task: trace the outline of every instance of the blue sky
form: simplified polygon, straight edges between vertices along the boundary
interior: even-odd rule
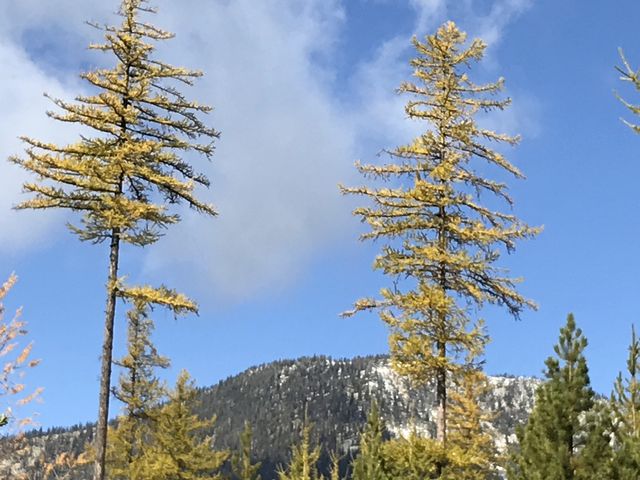
[[[421,127],[404,119],[403,100],[393,90],[410,75],[411,34],[425,35],[449,18],[489,44],[485,60],[473,70],[476,80],[491,80],[504,75],[513,106],[484,120],[496,129],[523,135],[521,145],[505,153],[528,177],[510,182],[516,213],[532,225],[544,225],[544,232],[499,263],[525,279],[520,290],[541,306],[515,322],[498,308],[483,311],[493,341],[487,351],[487,372],[538,376],[569,311],[574,313],[590,342],[587,352],[594,388],[605,395],[625,361],[631,323],[638,322],[640,260],[635,247],[640,229],[638,186],[640,137],[622,124],[619,117],[631,118],[614,96],[615,89],[630,100],[640,100],[640,95],[619,80],[617,47],[623,47],[632,65],[640,65],[640,46],[635,35],[640,5],[632,0],[619,0],[614,9],[603,2],[511,0],[262,0],[186,0],[178,3],[158,0],[159,13],[152,21],[177,33],[177,38],[162,47],[160,54],[169,61],[205,70],[206,75],[189,94],[216,107],[209,120],[222,134],[212,164],[193,158],[212,179],[212,189],[201,194],[218,206],[220,217],[203,220],[184,210],[184,221],[154,247],[124,252],[123,270],[133,282],[166,283],[195,297],[201,305],[200,316],[175,320],[162,312],[156,313],[158,349],[174,362],[165,377],[171,381],[181,368],[187,368],[201,385],[208,385],[258,363],[313,354],[347,357],[386,352],[386,329],[373,313],[346,319],[337,317],[359,297],[374,294],[388,282],[370,268],[378,247],[356,240],[363,227],[349,214],[356,201],[339,196],[337,183],[358,184],[353,162],[374,160],[377,152],[410,139]],[[0,278],[15,271],[21,279],[6,302],[9,312],[22,305],[36,356],[43,362],[25,378],[29,387],[44,386],[38,421],[45,427],[94,420],[97,411],[98,367],[106,270],[106,247],[80,243],[65,230],[66,213],[12,212],[25,174],[12,165],[0,162]],[[3,127],[0,132],[0,157],[21,152],[18,134],[62,142],[75,140],[75,129],[49,121],[43,113],[52,106],[40,95],[45,91],[66,99],[86,90],[76,74],[107,60],[85,47],[98,33],[82,23],[88,19],[110,22],[117,2],[86,2],[79,0],[26,0],[0,4],[0,48]],[[122,318],[117,325],[116,353],[121,354],[125,343]]]

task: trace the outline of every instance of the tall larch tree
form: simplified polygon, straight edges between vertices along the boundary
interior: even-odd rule
[[[382,289],[380,298],[364,298],[346,315],[375,308],[391,330],[389,342],[393,365],[400,374],[408,376],[418,385],[435,379],[438,410],[437,440],[444,445],[447,431],[447,390],[449,381],[464,370],[465,353],[484,340],[470,317],[472,310],[488,303],[503,306],[515,317],[533,304],[516,291],[516,282],[495,265],[502,251],[513,252],[517,240],[533,236],[538,230],[525,225],[512,214],[495,211],[479,202],[482,194],[493,194],[511,206],[506,184],[485,177],[476,170],[483,163],[521,179],[522,173],[492,146],[499,144],[515,145],[519,138],[486,130],[476,122],[478,114],[506,108],[510,100],[496,98],[503,86],[503,81],[479,85],[472,82],[468,73],[472,64],[482,59],[486,46],[480,39],[466,42],[466,35],[451,21],[423,40],[412,39],[417,55],[411,62],[415,82],[402,83],[398,92],[412,96],[405,108],[409,119],[425,122],[425,131],[409,144],[388,151],[390,162],[381,164],[356,164],[359,171],[372,181],[370,185],[342,188],[343,193],[365,196],[372,204],[353,211],[372,229],[361,238],[384,242],[373,266],[393,279],[392,287]]]
[[[145,449],[145,455],[142,480],[221,480],[225,477],[219,472],[229,457],[229,451],[215,451],[212,444],[212,437],[202,436],[203,429],[213,426],[216,419],[203,420],[193,413],[197,405],[196,390],[188,373],[183,370],[180,374],[166,404],[161,408],[157,414],[152,445]]]
[[[215,215],[214,207],[196,198],[194,188],[198,185],[209,186],[208,178],[193,169],[185,157],[190,151],[210,158],[213,152],[213,141],[220,134],[201,121],[200,114],[210,112],[211,108],[189,100],[180,91],[179,86],[189,86],[202,73],[165,63],[155,57],[156,42],[172,39],[172,34],[146,22],[142,17],[155,11],[143,0],[121,0],[119,12],[121,23],[116,26],[95,26],[104,31],[104,43],[89,45],[93,49],[108,54],[111,66],[80,74],[89,85],[91,94],[77,96],[75,101],[52,99],[59,110],[47,113],[52,119],[81,126],[84,134],[74,142],[62,146],[23,136],[27,154],[10,160],[36,175],[37,179],[24,185],[24,190],[34,195],[16,207],[23,209],[64,208],[82,213],[81,222],[69,227],[83,241],[109,245],[104,337],[101,360],[99,404],[96,439],[95,480],[103,480],[111,372],[114,321],[118,296],[122,288],[118,281],[121,245],[147,246],[155,242],[166,227],[179,221],[179,216],[167,208],[182,201],[203,214]]]
[[[535,406],[525,426],[517,431],[519,450],[512,456],[507,474],[510,480],[571,480],[597,478],[592,476],[594,472],[580,467],[583,465],[597,463],[596,459],[582,459],[582,455],[587,451],[591,455],[597,453],[606,457],[606,451],[596,452],[591,448],[585,448],[594,436],[595,430],[589,414],[594,406],[594,393],[591,387],[586,360],[583,353],[588,341],[576,325],[573,315],[569,315],[566,324],[561,330],[558,344],[554,346],[555,357],[549,357],[546,361],[545,382],[537,389]]]
[[[613,411],[615,446],[615,454],[613,464],[615,480],[628,480],[637,479],[640,471],[640,341],[636,335],[635,328],[632,328],[632,334],[627,363],[627,374],[624,378],[621,372],[616,379],[611,400],[611,406]]]

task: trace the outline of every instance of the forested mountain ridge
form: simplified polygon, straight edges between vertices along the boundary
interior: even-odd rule
[[[310,420],[314,425],[314,438],[327,450],[321,462],[327,461],[327,451],[336,450],[347,457],[357,452],[358,436],[364,426],[372,400],[376,399],[391,436],[405,433],[414,428],[432,435],[435,431],[435,398],[432,386],[414,390],[391,370],[386,355],[336,360],[322,355],[274,362],[254,367],[220,382],[215,386],[200,388],[198,412],[203,417],[218,417],[212,432],[216,448],[236,448],[245,420],[253,425],[255,458],[263,462],[263,480],[274,478],[275,467],[287,460],[290,446],[297,438],[306,408]],[[484,400],[485,406],[496,415],[492,423],[495,441],[501,449],[515,440],[515,426],[525,421],[533,405],[534,393],[540,381],[531,377],[490,376],[491,390]],[[89,425],[72,427],[30,432],[26,437],[30,447],[25,447],[20,465],[6,457],[0,460],[0,478],[6,478],[10,469],[28,471],[32,480],[41,478],[42,461],[51,461],[63,451],[78,455],[94,429]]]

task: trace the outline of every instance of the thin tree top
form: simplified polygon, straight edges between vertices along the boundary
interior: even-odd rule
[[[628,349],[627,368],[625,376],[620,371],[614,384],[614,389],[611,395],[611,404],[617,420],[617,434],[621,437],[630,437],[638,440],[640,438],[640,341],[636,334],[635,328],[632,324],[631,339]]]
[[[496,98],[503,85],[503,79],[487,84],[475,84],[469,77],[469,66],[482,58],[486,45],[480,40],[466,41],[466,34],[458,29],[453,22],[447,22],[422,42],[414,38],[413,43],[418,55],[411,60],[415,81],[402,83],[398,92],[412,95],[405,108],[409,119],[428,122],[425,131],[410,143],[388,151],[391,162],[379,164],[356,164],[359,171],[366,177],[392,184],[388,186],[377,184],[358,187],[341,187],[344,193],[363,195],[372,199],[373,205],[358,208],[353,212],[372,228],[362,235],[362,239],[384,239],[388,242],[374,265],[391,276],[420,278],[423,283],[436,282],[440,290],[457,292],[457,296],[478,305],[488,302],[505,306],[511,314],[517,317],[524,307],[536,306],[515,291],[517,280],[506,276],[504,271],[491,265],[500,257],[500,247],[513,252],[517,240],[534,236],[540,230],[528,226],[511,213],[494,210],[481,203],[483,193],[490,193],[504,200],[509,208],[512,203],[505,183],[492,180],[478,173],[478,160],[508,172],[516,177],[522,177],[522,173],[499,152],[492,148],[492,144],[505,143],[512,145],[518,142],[518,138],[483,128],[476,121],[477,114],[507,107],[511,100]],[[356,305],[356,310],[381,306],[389,303],[366,300]],[[447,299],[436,300],[448,311],[452,308]]]
[[[540,389],[541,395],[563,395],[568,398],[572,409],[576,412],[592,408],[594,393],[590,385],[589,372],[584,352],[588,342],[581,329],[577,327],[573,314],[569,314],[565,326],[561,328],[558,342],[554,347],[555,356],[548,357],[545,361],[546,368],[545,375],[551,381],[545,384],[545,387]],[[560,388],[560,394],[555,390]]]
[[[214,153],[213,140],[219,137],[219,133],[201,121],[200,115],[210,112],[212,108],[187,99],[177,87],[191,85],[201,72],[170,65],[155,58],[155,42],[171,39],[173,35],[142,20],[140,16],[155,12],[144,0],[123,0],[119,12],[122,22],[117,26],[95,26],[104,32],[104,43],[90,45],[91,49],[102,51],[112,56],[114,66],[92,70],[80,76],[90,84],[90,94],[77,96],[74,102],[52,99],[59,110],[47,113],[52,119],[81,125],[84,133],[77,142],[61,146],[27,137],[22,138],[27,143],[26,158],[14,157],[10,160],[37,175],[38,181],[25,184],[25,191],[35,194],[32,198],[19,204],[18,208],[66,208],[84,212],[83,225],[72,229],[83,239],[99,242],[110,236],[115,228],[122,240],[139,245],[146,245],[157,240],[161,229],[180,220],[177,215],[168,212],[167,204],[183,202],[201,212],[212,215],[216,213],[213,207],[197,198],[194,192],[195,185],[210,186],[206,175],[196,172],[185,158],[191,151],[209,158]]]

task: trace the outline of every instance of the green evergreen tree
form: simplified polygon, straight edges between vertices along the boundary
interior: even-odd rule
[[[203,420],[194,414],[196,390],[187,372],[183,370],[177,379],[176,386],[169,395],[169,401],[158,411],[153,445],[146,449],[144,461],[144,480],[222,480],[221,468],[229,456],[229,452],[213,450],[212,438],[200,436],[201,431],[215,423],[215,419]]]
[[[360,436],[359,450],[358,455],[353,462],[353,469],[352,480],[390,480],[384,470],[384,460],[382,452],[385,432],[385,428],[383,420],[382,420],[377,402],[373,400],[366,427]]]
[[[482,59],[486,46],[480,39],[466,42],[466,34],[449,21],[422,41],[412,40],[418,55],[411,61],[416,81],[403,83],[398,90],[411,96],[405,108],[409,119],[426,122],[424,132],[408,145],[398,147],[389,152],[391,162],[384,164],[357,164],[358,170],[373,183],[359,187],[342,187],[343,193],[365,196],[373,205],[358,208],[353,212],[372,228],[361,238],[383,241],[382,249],[373,266],[393,279],[393,287],[381,289],[381,299],[367,298],[357,301],[350,315],[363,310],[376,309],[392,331],[389,340],[393,367],[402,375],[406,375],[418,385],[435,379],[438,410],[436,438],[441,444],[447,441],[447,384],[463,371],[466,352],[483,341],[483,334],[473,324],[468,312],[487,303],[503,306],[516,318],[523,308],[535,306],[516,291],[516,281],[495,266],[502,250],[511,252],[519,240],[536,235],[538,229],[528,227],[513,215],[494,210],[479,202],[488,193],[511,205],[506,184],[490,179],[479,173],[476,163],[490,165],[517,178],[523,175],[491,144],[516,144],[519,139],[483,128],[477,121],[478,113],[504,109],[510,100],[495,97],[503,87],[503,80],[481,85],[473,83],[468,72],[472,64]]]
[[[124,411],[115,428],[110,429],[108,435],[107,462],[107,478],[115,480],[137,480],[145,478],[144,466],[145,452],[152,444],[154,440],[156,418],[160,403],[167,392],[156,376],[156,369],[169,367],[169,360],[159,355],[151,340],[154,325],[149,315],[149,306],[144,300],[135,300],[132,308],[128,313],[128,352],[122,359],[113,363],[122,368],[118,387],[113,390],[114,396],[124,404]]]
[[[311,436],[312,426],[308,421],[306,412],[301,433],[300,443],[292,445],[291,450],[291,457],[288,465],[284,468],[280,467],[277,472],[278,480],[322,480],[322,475],[319,473],[317,464],[320,457],[320,447],[312,445]]]
[[[612,413],[609,405],[602,402],[596,402],[592,410],[586,414],[584,419],[586,434],[586,439],[583,447],[576,461],[576,474],[575,478],[579,480],[613,480],[617,478],[614,472],[614,454],[611,443],[613,427],[612,422]],[[628,477],[629,479],[638,477]]]
[[[81,75],[92,90],[89,94],[76,97],[76,102],[53,99],[59,110],[48,114],[55,120],[78,125],[83,132],[77,141],[62,146],[23,136],[27,145],[26,156],[10,159],[36,176],[37,180],[24,184],[24,190],[34,195],[16,207],[22,209],[62,208],[82,213],[81,223],[69,227],[81,240],[95,243],[108,242],[109,248],[104,335],[101,360],[99,404],[96,438],[95,480],[104,480],[104,470],[112,359],[114,322],[117,299],[124,287],[118,282],[121,245],[147,246],[155,242],[166,227],[179,221],[179,216],[169,211],[169,206],[182,202],[205,214],[215,215],[213,207],[199,200],[193,191],[196,185],[209,186],[208,178],[194,170],[184,157],[191,152],[209,157],[213,154],[212,141],[220,134],[199,120],[200,114],[209,112],[210,108],[187,99],[176,86],[191,84],[202,73],[166,64],[155,57],[156,42],[170,39],[173,35],[150,24],[142,17],[154,11],[145,0],[121,0],[119,14],[122,20],[119,26],[96,27],[104,30],[104,44],[91,44],[90,48],[109,54],[112,66],[93,70]]]
[[[640,478],[640,341],[637,337],[634,326],[632,329],[632,335],[627,362],[627,375],[624,379],[621,372],[617,377],[612,395],[611,402],[615,427],[614,432],[616,448],[613,464],[614,473],[612,477],[616,480],[636,480]]]
[[[254,464],[251,460],[253,435],[251,424],[246,420],[243,431],[240,436],[240,441],[239,450],[232,456],[232,466],[235,479],[240,480],[261,480],[261,477],[259,473],[261,465],[259,462]]]
[[[518,429],[519,451],[512,455],[508,471],[508,479],[513,480],[568,480],[592,478],[591,473],[580,468],[586,460],[580,456],[586,451],[594,455],[593,449],[584,450],[594,429],[588,415],[594,405],[594,393],[590,385],[587,363],[583,353],[588,341],[576,325],[573,315],[569,314],[566,325],[561,329],[558,344],[554,346],[556,357],[549,357],[546,361],[545,382],[537,389],[535,406],[524,428]]]

